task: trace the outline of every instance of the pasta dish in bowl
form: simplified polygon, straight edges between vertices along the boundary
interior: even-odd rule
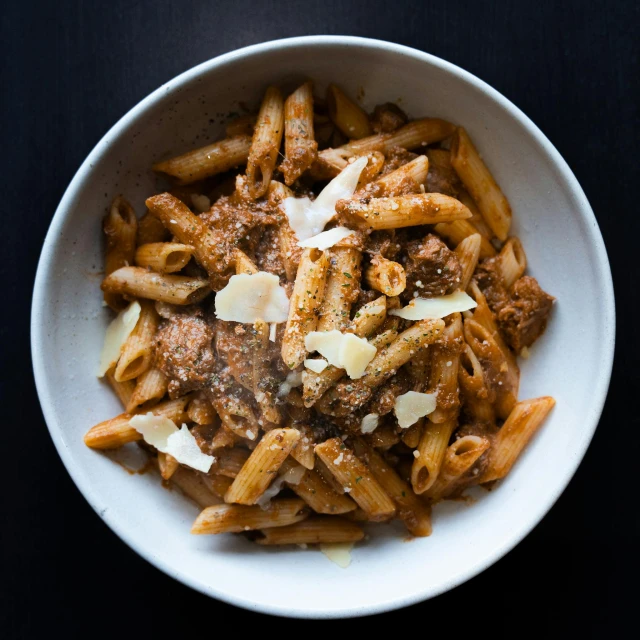
[[[95,420],[74,418],[74,443],[63,437],[92,479],[83,485],[110,498],[106,509],[130,510],[116,495],[136,496],[130,519],[141,532],[162,523],[176,535],[148,543],[155,562],[175,574],[199,589],[242,605],[260,601],[262,610],[297,615],[345,615],[399,606],[451,586],[452,575],[471,575],[518,541],[515,533],[493,525],[514,502],[510,492],[495,482],[503,479],[533,503],[539,500],[529,461],[540,447],[567,437],[551,430],[556,414],[577,406],[548,364],[555,335],[567,326],[553,304],[576,303],[563,278],[550,278],[543,261],[546,251],[526,222],[535,220],[522,204],[523,176],[504,173],[474,121],[475,115],[399,101],[393,89],[368,82],[364,100],[343,74],[288,62],[289,71],[269,85],[247,76],[254,102],[247,102],[238,85],[236,114],[219,112],[216,136],[195,134],[189,123],[209,116],[204,99],[192,99],[204,76],[211,83],[223,66],[193,76],[163,113],[181,108],[181,137],[172,143],[158,139],[157,128],[168,126],[156,112],[160,98],[151,103],[134,136],[156,141],[153,153],[137,148],[134,168],[125,179],[105,182],[101,238],[92,245],[91,263],[105,262],[100,278],[104,306],[111,308],[104,339],[91,329],[95,355],[85,370],[107,382],[122,405],[119,414],[109,398]],[[352,546],[354,560],[334,593],[281,609],[251,591],[251,568],[242,558],[276,567],[283,589],[295,584],[291,571],[297,562],[306,562],[321,586],[337,569],[316,552],[317,547],[342,567],[349,566]],[[435,573],[404,587],[402,597],[372,593],[369,602],[342,606],[332,600],[377,569],[385,552],[401,566],[415,552]],[[142,451],[155,471],[129,478],[116,463],[120,452]],[[238,569],[232,585],[213,586],[198,565],[226,576]],[[104,152],[106,164],[122,157],[128,132]],[[463,545],[484,545],[477,563],[460,551]],[[78,225],[79,232],[96,238],[97,217]],[[519,533],[544,511],[522,517]],[[459,500],[479,485],[471,507]],[[79,289],[98,292],[95,276]],[[546,232],[549,257],[560,255]],[[104,500],[89,498],[103,516]],[[145,556],[146,543],[130,542]]]

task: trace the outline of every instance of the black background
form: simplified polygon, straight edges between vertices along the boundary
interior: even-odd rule
[[[168,636],[221,633],[221,621],[241,634],[257,628],[307,631],[308,623],[278,620],[212,601],[166,577],[125,546],[91,510],[69,478],[56,453],[42,419],[30,369],[28,313],[36,264],[49,221],[74,172],[107,129],[150,91],[197,63],[241,46],[284,37],[311,34],[351,34],[389,40],[427,51],[463,67],[495,87],[533,119],[570,164],[595,210],[609,252],[618,302],[618,347],[609,397],[598,431],[579,471],[549,515],[513,552],[477,578],[434,600],[380,617],[328,624],[366,633],[383,621],[397,625],[397,632],[433,634],[433,626],[505,637],[536,629],[553,635],[562,628],[592,638],[606,633],[636,636],[640,523],[637,485],[638,447],[638,344],[635,326],[638,297],[638,147],[638,2],[493,2],[309,1],[215,2],[179,0],[33,3],[23,0],[2,5],[0,76],[2,160],[0,190],[2,221],[0,270],[3,310],[0,326],[3,372],[2,468],[0,637],[31,638],[44,631],[68,635]]]

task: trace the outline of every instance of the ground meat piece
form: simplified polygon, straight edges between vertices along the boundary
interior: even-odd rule
[[[386,157],[380,176],[383,176],[397,169],[411,161],[417,157],[417,155],[401,147],[394,147],[385,153]]]
[[[252,388],[253,380],[253,369],[248,345],[249,337],[245,328],[239,323],[220,321],[216,323],[215,349],[217,357],[228,365],[229,371],[235,380],[245,387]]]
[[[215,368],[215,361],[212,348],[213,330],[200,315],[175,315],[167,321],[163,322],[156,336],[156,366],[169,378],[168,389],[169,395],[173,398],[181,396],[190,391],[202,388],[209,379]]]
[[[461,184],[459,179],[453,168],[430,163],[425,188],[427,192],[434,193],[439,193],[451,196],[457,198],[460,191]]]
[[[397,374],[375,392],[373,397],[367,407],[366,413],[374,413],[380,416],[386,415],[394,409],[396,398],[410,390],[413,385],[413,380],[402,368]]]
[[[380,297],[380,293],[376,291],[367,289],[359,289],[358,296],[352,308],[353,316],[363,305],[367,304]]]
[[[385,103],[376,106],[373,113],[370,117],[370,122],[373,129],[376,133],[388,133],[394,131],[407,123],[408,119],[407,115],[394,103]]]
[[[486,299],[489,306],[493,312],[497,314],[505,305],[509,303],[510,298],[509,293],[502,277],[497,258],[487,258],[479,263],[474,275],[475,280]]]
[[[374,255],[378,254],[389,260],[395,260],[401,249],[400,239],[396,238],[397,234],[395,230],[383,230],[381,231],[373,231],[368,237],[365,250],[369,255]]]
[[[448,249],[442,240],[433,234],[429,234],[422,240],[413,240],[407,244],[407,255],[404,261],[407,283],[406,288],[401,297],[405,302],[409,302],[414,296],[414,292],[417,292],[418,296],[427,298],[451,293],[459,286],[461,275],[461,268],[455,253]]]
[[[277,227],[271,226],[264,229],[255,252],[255,262],[259,270],[274,274],[285,280],[286,278],[284,263],[280,246]]]
[[[548,318],[554,299],[540,288],[536,280],[529,276],[523,276],[514,283],[510,292],[510,300],[497,314],[498,325],[508,344],[518,353],[525,347],[529,347],[545,330]]]

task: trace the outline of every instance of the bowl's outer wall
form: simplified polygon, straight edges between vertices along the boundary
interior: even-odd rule
[[[42,405],[55,442],[70,473],[93,507],[128,544],[169,574],[206,593],[248,608],[279,614],[322,617],[374,613],[409,604],[444,591],[479,572],[514,546],[543,516],[563,490],[585,452],[600,414],[610,373],[613,345],[613,298],[608,264],[597,225],[582,191],[556,151],[519,111],[477,79],[438,59],[399,46],[357,39],[309,38],[259,45],[205,64],[167,84],[131,112],[107,134],[78,173],[59,208],[44,247],[34,292],[33,327],[34,366]],[[514,232],[523,239],[531,272],[557,300],[549,327],[522,366],[521,398],[553,394],[558,406],[503,484],[470,506],[454,502],[435,508],[433,536],[407,542],[401,528],[381,526],[354,552],[351,566],[343,571],[318,552],[296,549],[263,549],[234,536],[196,537],[188,533],[198,508],[161,486],[155,474],[130,476],[108,456],[86,449],[81,438],[91,425],[121,412],[117,399],[94,375],[109,313],[102,305],[99,287],[102,266],[101,219],[112,196],[122,192],[142,215],[145,198],[162,187],[149,168],[151,163],[223,136],[223,123],[230,113],[242,111],[241,102],[255,108],[268,82],[291,88],[307,76],[315,79],[317,94],[332,80],[353,94],[364,92],[364,107],[394,100],[413,117],[438,116],[465,126],[513,206]]]

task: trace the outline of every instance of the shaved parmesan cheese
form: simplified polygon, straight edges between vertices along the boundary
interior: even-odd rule
[[[268,509],[272,498],[276,496],[281,490],[284,484],[287,483],[295,485],[299,484],[307,469],[299,465],[289,469],[287,472],[275,479],[272,483],[257,500],[255,504],[259,505],[263,509]]]
[[[283,397],[288,395],[293,388],[297,387],[302,385],[302,372],[293,371],[288,374],[284,382],[282,382],[279,388],[277,395],[279,397]]]
[[[377,428],[379,421],[379,415],[375,413],[371,413],[364,416],[361,422],[361,432],[364,434],[372,433]]]
[[[414,424],[421,418],[433,412],[436,408],[436,393],[429,394],[412,391],[411,391],[397,397],[395,401],[394,411],[400,428],[407,428]]]
[[[394,315],[407,320],[420,320],[434,318],[443,318],[453,313],[469,310],[476,307],[477,303],[469,295],[462,291],[457,291],[449,295],[432,298],[416,298],[410,302],[410,304],[401,309],[396,309],[389,311],[389,315]]]
[[[318,374],[325,370],[329,364],[326,360],[320,359],[304,359],[304,366],[308,369]]]
[[[202,472],[208,472],[215,459],[213,456],[202,453],[195,439],[185,424],[179,430],[174,422],[165,417],[155,415],[150,412],[145,415],[137,415],[132,417],[129,423],[136,431],[142,435],[144,440],[159,451],[171,455],[180,463]]]
[[[326,231],[298,243],[300,247],[307,248],[316,248],[322,250],[328,249],[347,237],[354,234],[355,232],[345,227],[337,227]]]
[[[375,346],[368,343],[366,339],[348,333],[343,335],[339,353],[340,360],[348,375],[352,379],[358,379],[363,376],[367,366],[375,356],[377,351]]]
[[[98,372],[98,377],[103,377],[108,370],[117,363],[122,349],[131,333],[134,329],[138,321],[141,310],[140,304],[137,301],[132,303],[115,318],[110,324],[106,331],[104,343],[100,358],[100,362]]]
[[[191,200],[194,207],[198,212],[202,213],[207,211],[211,208],[211,204],[210,200],[207,196],[193,193],[191,196]]]
[[[226,286],[216,294],[215,303],[215,309],[216,317],[221,320],[245,323],[255,323],[258,319],[268,323],[286,322],[288,316],[289,300],[284,289],[279,283],[279,279],[276,275],[261,271],[254,274],[240,274],[232,276]]]
[[[342,543],[323,543],[319,545],[322,553],[330,560],[342,568],[347,568],[351,562],[351,551],[353,548],[354,544],[349,542]]]
[[[326,358],[329,363],[336,367],[345,369],[349,378],[356,379],[362,377],[367,366],[376,354],[376,348],[368,343],[366,339],[357,337],[353,334],[344,334],[336,330],[325,332],[310,332],[305,338],[305,347],[309,352],[316,351]]]
[[[276,343],[276,339],[277,323],[274,322],[270,324],[269,339],[269,341]]]
[[[307,240],[321,233],[328,222],[332,220],[335,215],[335,206],[338,200],[349,198],[354,194],[361,173],[367,163],[367,158],[363,156],[343,169],[322,191],[313,202],[308,197],[300,198],[289,197],[283,200],[284,211],[299,241]]]

